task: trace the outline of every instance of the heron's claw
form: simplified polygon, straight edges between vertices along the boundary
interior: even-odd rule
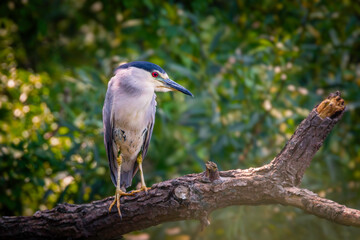
[[[122,219],[122,216],[120,208],[120,197],[123,196],[129,196],[135,194],[133,193],[127,193],[123,191],[119,188],[117,188],[115,194],[114,200],[111,204],[109,208],[109,212],[111,212],[112,207],[116,204],[115,203],[117,204],[118,213],[121,219]]]
[[[148,190],[152,189],[151,188],[151,187],[142,186],[140,189],[134,190],[129,193],[129,194],[133,194],[143,191],[145,191],[146,194],[148,194]]]

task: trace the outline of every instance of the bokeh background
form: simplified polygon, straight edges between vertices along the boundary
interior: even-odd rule
[[[38,210],[50,209],[59,203],[84,203],[114,195],[104,147],[101,112],[108,81],[115,67],[122,62],[138,60],[151,61],[163,67],[173,79],[193,92],[195,99],[178,93],[159,93],[155,128],[144,168],[147,185],[186,174],[204,171],[204,162],[210,160],[216,162],[221,170],[262,166],[273,159],[311,109],[332,91],[340,90],[348,106],[343,118],[333,130],[307,170],[301,186],[311,190],[322,196],[360,210],[360,3],[355,0],[328,1],[318,0],[294,1],[219,1],[214,0],[172,1],[145,1],[36,0],[8,1],[2,0],[0,4],[0,215],[31,215]],[[168,223],[127,235],[127,239],[334,239],[360,239],[360,229],[338,225],[305,213],[292,207],[273,206],[241,206],[218,210],[211,214],[211,225],[201,233],[198,221]],[[133,182],[134,187],[138,181],[138,175]]]

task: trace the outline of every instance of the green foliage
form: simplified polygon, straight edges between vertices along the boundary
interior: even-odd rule
[[[112,71],[121,61],[146,60],[162,66],[172,78],[193,92],[196,97],[192,99],[178,93],[159,93],[155,127],[148,155],[144,163],[145,177],[148,185],[184,174],[203,171],[205,161],[214,160],[222,170],[260,166],[268,162],[279,152],[298,124],[316,104],[332,91],[340,90],[348,107],[342,120],[330,135],[305,175],[303,186],[321,195],[355,208],[360,208],[360,97],[359,93],[360,79],[360,6],[355,0],[337,1],[324,1],[318,0],[278,2],[274,1],[232,1],[196,0],[184,3],[173,1],[120,1],[106,2],[81,0],[53,1],[1,1],[0,9],[0,214],[5,215],[32,215],[36,210],[51,208],[60,202],[81,203],[103,198],[113,194],[114,188],[111,182],[103,142],[101,111],[108,80],[112,75]],[[293,238],[360,239],[358,229],[342,227],[303,213],[293,208],[268,206],[264,207],[235,207],[216,211],[212,216],[212,226],[200,233],[197,222],[168,223],[145,231],[154,238],[181,239],[190,236],[199,239],[278,239]],[[175,235],[171,235],[171,229],[178,228]]]

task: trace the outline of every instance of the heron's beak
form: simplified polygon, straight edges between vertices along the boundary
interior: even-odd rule
[[[188,90],[182,86],[168,78],[164,80],[165,86],[171,89],[171,90],[175,90],[181,92],[185,94],[193,97],[193,94]]]

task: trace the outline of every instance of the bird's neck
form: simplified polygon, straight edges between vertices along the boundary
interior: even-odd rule
[[[142,91],[141,95],[137,96],[132,96],[129,102],[129,107],[131,107],[135,110],[140,110],[147,109],[151,102],[155,93],[154,91],[150,91],[142,90]]]
[[[151,106],[155,93],[148,92],[142,94],[137,97],[132,96],[130,97],[124,98],[124,96],[120,97],[120,95],[115,97],[114,101],[121,102],[121,105],[114,105],[113,111],[115,115],[115,123],[116,127],[123,128],[136,131],[141,131],[144,129],[139,129],[138,130],[139,126],[143,126],[148,120],[148,115],[154,110]]]

